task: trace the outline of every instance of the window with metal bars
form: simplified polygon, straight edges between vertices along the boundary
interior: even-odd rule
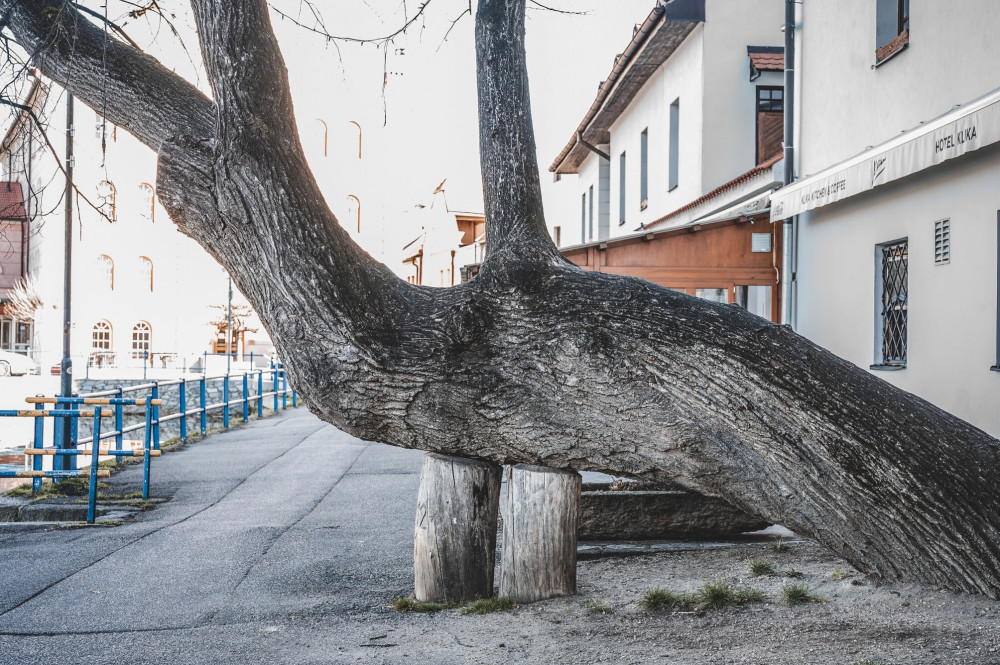
[[[935,265],[940,265],[950,263],[950,220],[940,220],[935,222],[934,233],[935,238],[934,249],[934,261]]]
[[[876,356],[873,368],[901,368],[906,366],[907,360],[908,263],[908,238],[876,246],[876,255],[878,282],[876,291],[878,316],[876,327]]]

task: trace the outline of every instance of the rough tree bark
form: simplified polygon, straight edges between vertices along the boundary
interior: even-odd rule
[[[545,232],[530,115],[524,53],[524,0],[480,0],[476,25],[482,159],[489,253],[477,280],[447,290],[406,285],[353,244],[326,207],[304,159],[294,124],[284,65],[269,23],[265,0],[192,0],[215,102],[147,57],[116,41],[109,52],[110,97],[101,99],[100,31],[66,4],[43,0],[0,0],[0,17],[44,72],[159,152],[158,193],[176,223],[224,264],[259,313],[309,407],[322,418],[359,437],[453,455],[668,480],[733,503],[819,541],[878,581],[908,580],[1000,597],[1000,503],[997,440],[919,398],[893,387],[788,330],[735,308],[708,303],[637,280],[579,270],[562,260]]]

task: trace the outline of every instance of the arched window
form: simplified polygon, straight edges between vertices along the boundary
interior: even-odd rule
[[[143,276],[141,284],[144,286],[148,287],[149,292],[153,292],[153,263],[148,257],[140,256],[139,261],[141,273]]]
[[[321,124],[322,128],[322,138],[323,156],[326,157],[328,156],[328,147],[329,131],[327,123],[321,118],[315,119]]]
[[[114,184],[108,180],[103,180],[97,185],[98,197],[98,204],[102,212],[112,221],[116,221],[116,189]]]
[[[357,147],[358,147],[357,154],[357,158],[360,160],[362,157],[362,130],[361,125],[357,122],[352,120],[347,122],[354,125],[357,129],[358,134]]]
[[[361,206],[360,199],[356,196],[350,193],[347,197],[347,219],[356,222],[356,228],[358,233],[360,233],[361,225]]]
[[[146,321],[140,321],[132,328],[132,337],[131,354],[133,358],[144,358],[144,352],[151,352],[151,327]]]
[[[101,254],[97,258],[97,265],[101,278],[109,290],[114,290],[114,262],[109,256]]]
[[[154,221],[155,201],[155,190],[151,184],[144,182],[139,185],[141,197],[141,216],[150,221]]]
[[[105,320],[101,320],[96,323],[92,330],[92,350],[96,352],[107,352],[111,351],[113,344],[113,330],[111,324]]]

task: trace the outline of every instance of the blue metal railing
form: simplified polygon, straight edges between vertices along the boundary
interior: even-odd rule
[[[91,480],[88,522],[93,523],[94,503],[96,499],[96,478],[109,476],[108,471],[97,472],[97,458],[103,454],[117,457],[144,456],[143,498],[148,498],[150,457],[160,455],[160,425],[178,420],[180,441],[188,442],[188,418],[196,418],[202,436],[208,431],[208,413],[221,410],[223,427],[229,428],[231,408],[239,407],[243,423],[250,419],[251,405],[255,405],[257,418],[263,416],[265,398],[272,398],[274,411],[286,408],[290,391],[293,406],[297,406],[297,393],[289,390],[285,369],[271,362],[271,367],[242,373],[152,382],[70,397],[30,397],[25,400],[34,405],[32,410],[0,411],[0,417],[34,417],[35,423],[33,447],[25,450],[25,454],[33,457],[32,470],[0,472],[0,477],[32,477],[34,492],[41,490],[43,477],[57,481],[90,474]],[[70,436],[66,441],[63,427],[53,427],[52,447],[44,447],[44,418],[71,419]],[[143,430],[143,450],[124,448],[124,434]],[[222,401],[208,404],[209,384],[222,380]],[[80,439],[79,418],[94,416],[93,429],[88,437]],[[190,383],[198,383],[198,408],[188,409],[188,387]],[[76,457],[91,454],[91,468],[88,474],[76,468]],[[142,419],[126,425],[126,416],[139,415],[125,412],[127,406],[142,406]],[[177,386],[176,410],[162,398],[164,389]],[[234,399],[230,387],[233,380],[241,382],[242,391],[239,399]],[[43,456],[53,456],[52,470],[43,470]],[[113,419],[113,429],[101,428],[101,418]],[[113,439],[114,447],[101,448],[101,440]],[[80,405],[97,405],[93,412],[80,410]],[[269,377],[271,390],[264,392],[264,375]],[[169,411],[161,416],[161,406]],[[52,404],[52,408],[45,410],[45,404]],[[256,387],[255,393],[251,394],[251,385]]]

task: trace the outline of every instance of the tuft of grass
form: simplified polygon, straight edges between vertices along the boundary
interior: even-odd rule
[[[643,595],[639,602],[640,607],[649,611],[663,611],[669,609],[696,611],[716,610],[728,607],[765,601],[765,593],[759,589],[735,587],[720,579],[712,582],[706,582],[699,592],[681,595],[661,588],[648,589]]]
[[[832,580],[839,581],[844,580],[848,576],[848,572],[840,569],[836,569],[831,571],[830,571],[829,575]]]
[[[781,603],[788,605],[798,605],[810,603],[823,603],[827,602],[827,600],[812,593],[808,586],[802,583],[790,583],[782,587],[781,594]]]
[[[595,599],[591,599],[584,602],[583,604],[589,614],[595,615],[599,614],[604,615],[610,614],[614,612],[613,607],[607,604],[601,602]]]
[[[517,606],[512,599],[508,597],[491,597],[477,600],[470,605],[462,609],[461,614],[463,615],[474,614],[481,615],[494,612],[512,610]]]
[[[656,587],[645,591],[638,603],[639,607],[648,611],[652,611],[657,612],[669,609],[681,608],[690,606],[692,599],[691,595],[681,595],[662,588]]]
[[[57,483],[47,480],[43,482],[41,491],[33,492],[31,483],[19,486],[7,492],[7,496],[31,498],[38,500],[57,498],[85,496],[89,493],[89,477],[83,476],[64,479]],[[97,485],[97,491],[108,490],[110,486],[100,481]]]
[[[776,552],[786,552],[789,550],[789,546],[783,541],[779,539],[770,545],[771,549]]]
[[[756,577],[768,575],[774,575],[776,571],[773,565],[767,559],[761,558],[756,558],[749,561],[748,567],[751,576]]]
[[[793,568],[789,568],[782,572],[782,576],[789,578],[794,578],[796,579],[804,577],[804,573],[797,569]]]
[[[389,605],[398,612],[405,613],[411,612],[416,613],[435,613],[449,608],[446,605],[432,602],[423,602],[407,597],[398,597]]]

